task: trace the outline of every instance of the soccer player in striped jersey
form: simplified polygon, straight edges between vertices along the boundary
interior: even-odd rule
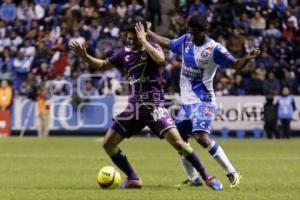
[[[205,148],[210,154],[227,173],[231,188],[235,188],[239,185],[241,176],[230,162],[221,146],[209,137],[211,130],[211,123],[214,118],[214,114],[216,109],[216,100],[213,87],[213,80],[218,67],[225,68],[241,69],[244,66],[251,60],[257,57],[260,53],[260,49],[255,49],[245,56],[237,59],[233,57],[225,47],[219,43],[208,37],[207,23],[204,18],[198,15],[193,15],[188,22],[188,32],[177,39],[168,39],[148,30],[148,34],[152,39],[163,47],[169,49],[174,53],[182,55],[182,64],[180,82],[180,87],[181,107],[175,121],[177,127],[183,138],[187,141],[189,136],[193,136],[201,146]],[[193,180],[197,180],[198,176],[195,170],[185,158],[181,156],[181,160],[187,174],[188,178],[193,184],[199,184]]]

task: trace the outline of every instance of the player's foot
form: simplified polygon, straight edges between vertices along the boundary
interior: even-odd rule
[[[137,180],[130,179],[126,179],[120,184],[119,188],[122,189],[138,189],[142,188],[142,182],[141,178]]]
[[[239,173],[241,172],[232,172],[234,173],[227,174],[227,176],[230,182],[230,188],[238,188],[240,184],[240,179],[241,181],[242,175]]]
[[[199,187],[197,186],[201,186],[204,184],[200,181],[202,180],[198,177],[192,181],[188,179],[183,181],[179,184],[175,185],[176,188],[180,189],[181,187],[192,186],[190,187],[194,186]]]
[[[211,189],[216,190],[223,190],[223,184],[218,180],[214,177],[209,177],[209,179],[205,181],[208,187],[209,186]]]

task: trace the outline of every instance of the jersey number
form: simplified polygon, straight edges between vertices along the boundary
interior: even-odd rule
[[[151,114],[155,122],[156,121],[157,121],[164,117],[166,117],[166,113],[169,111],[165,108],[159,108],[155,110],[151,113]]]

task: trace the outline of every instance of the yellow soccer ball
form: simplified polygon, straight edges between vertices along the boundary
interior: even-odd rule
[[[121,176],[120,174],[114,167],[110,166],[104,166],[99,172],[97,176],[97,181],[101,188],[104,189],[113,189],[118,188],[121,182]]]

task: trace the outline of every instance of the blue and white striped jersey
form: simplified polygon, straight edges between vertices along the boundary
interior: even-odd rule
[[[178,38],[171,40],[170,44],[170,48],[172,52],[182,55],[182,65],[180,83],[181,103],[187,105],[205,102],[210,103],[208,102],[215,103],[215,96],[213,86],[213,81],[218,65],[225,68],[230,66],[235,59],[224,46],[210,38],[207,39],[202,45],[198,46],[193,43],[191,34],[186,34]]]

